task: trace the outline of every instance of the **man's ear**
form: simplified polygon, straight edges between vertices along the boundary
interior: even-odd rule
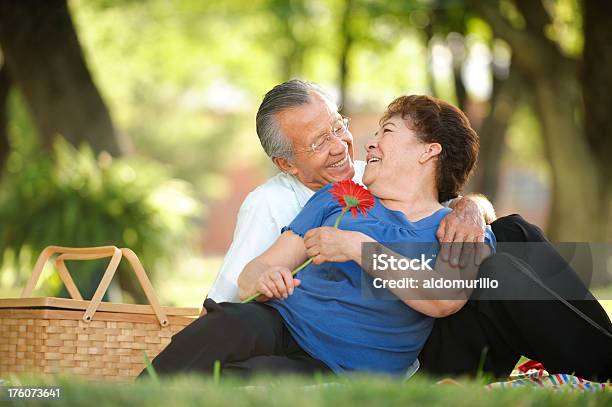
[[[288,159],[279,157],[274,157],[272,160],[274,163],[281,171],[291,175],[296,175],[298,171],[297,169]]]
[[[427,144],[426,148],[422,155],[419,158],[419,163],[424,164],[431,159],[438,157],[442,150],[442,146],[438,143],[429,143],[431,144]]]

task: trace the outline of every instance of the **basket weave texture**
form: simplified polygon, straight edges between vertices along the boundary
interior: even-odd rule
[[[91,302],[80,299],[32,298],[10,299],[0,299],[0,378],[8,374],[25,372],[49,374],[57,373],[79,375],[95,380],[120,381],[130,381],[145,368],[144,353],[151,360],[168,345],[172,336],[192,322],[199,312],[197,308],[160,307],[151,288],[143,284],[145,292],[152,306],[95,302],[99,290],[103,296],[106,287],[98,288]]]
[[[122,314],[97,312],[96,320],[86,323],[81,320],[82,312],[77,311],[35,310],[25,310],[18,313],[0,309],[0,374],[28,372],[45,373],[58,373],[83,375],[93,379],[106,379],[112,381],[122,381],[137,376],[144,368],[144,351],[151,360],[168,345],[172,336],[193,320],[189,318],[170,318],[170,325],[161,328],[153,316],[149,322],[135,322],[122,320]],[[109,319],[102,321],[100,317]]]

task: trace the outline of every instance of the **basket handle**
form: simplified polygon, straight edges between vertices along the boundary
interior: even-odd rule
[[[55,246],[49,246],[43,250],[36,263],[32,275],[22,293],[22,297],[29,297],[40,277],[43,267],[53,254],[60,254],[55,262],[59,275],[73,299],[84,300],[65,266],[65,260],[87,260],[111,257],[109,264],[82,318],[86,323],[91,321],[101,302],[103,296],[107,290],[121,260],[122,256],[126,257],[132,268],[161,326],[168,326],[168,319],[160,305],[151,283],[138,257],[132,250],[125,248],[119,249],[114,246],[108,246],[81,248],[75,248]]]
[[[114,246],[88,247],[84,248],[76,248],[56,246],[47,246],[40,254],[35,264],[32,274],[22,292],[21,297],[23,298],[31,296],[34,289],[39,280],[45,265],[51,256],[55,254],[62,253],[87,254],[92,255],[99,255],[96,258],[110,257],[114,255],[117,248]],[[83,299],[76,288],[73,281],[67,273],[60,272],[60,277],[66,286],[73,299]],[[66,275],[68,275],[68,279],[66,279]]]

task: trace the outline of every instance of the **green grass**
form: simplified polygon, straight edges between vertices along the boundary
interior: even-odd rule
[[[429,379],[417,377],[405,383],[382,377],[360,377],[349,380],[336,378],[334,383],[315,386],[312,379],[289,377],[278,379],[260,377],[247,382],[230,380],[222,377],[219,384],[215,384],[213,379],[194,376],[162,379],[158,382],[148,381],[126,384],[90,383],[70,377],[39,378],[33,377],[10,378],[11,385],[59,385],[62,389],[63,401],[51,400],[40,402],[22,402],[14,405],[80,406],[84,405],[107,406],[123,405],[134,406],[193,406],[197,405],[216,406],[288,406],[294,407],[327,406],[339,407],[344,406],[455,406],[475,407],[480,406],[587,406],[612,405],[612,392],[591,393],[561,392],[530,388],[486,390],[478,381],[463,381],[458,385],[439,385]]]
[[[601,393],[572,393],[533,388],[503,389],[488,390],[483,386],[491,379],[485,377],[475,380],[460,380],[460,385],[437,385],[435,381],[419,375],[405,383],[381,377],[360,377],[350,381],[334,378],[337,382],[331,385],[313,386],[315,382],[322,382],[328,379],[320,377],[312,379],[286,377],[282,379],[259,377],[247,382],[227,379],[221,375],[217,385],[214,377],[179,377],[172,379],[161,378],[157,383],[152,380],[130,384],[118,384],[85,382],[81,378],[52,376],[40,377],[25,376],[0,378],[9,380],[12,386],[28,386],[56,385],[62,387],[63,397],[61,401],[53,400],[42,402],[14,402],[13,405],[80,406],[84,405],[101,406],[193,406],[197,405],[218,406],[248,405],[269,407],[289,405],[293,407],[309,406],[424,406],[428,407],[443,406],[518,406],[522,407],[553,406],[587,406],[612,405],[612,391]],[[155,284],[164,305],[199,306],[219,267],[220,259],[195,261],[164,282]],[[594,292],[612,318],[612,293],[608,287]]]

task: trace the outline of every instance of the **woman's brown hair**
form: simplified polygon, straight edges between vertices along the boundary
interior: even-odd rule
[[[389,104],[380,121],[381,124],[393,116],[398,115],[407,122],[407,126],[414,131],[423,142],[430,143],[439,143],[442,147],[442,151],[438,157],[436,179],[439,201],[443,202],[456,197],[468,179],[473,169],[477,159],[479,148],[479,137],[471,126],[467,117],[461,110],[449,103],[439,99],[424,95],[412,95],[399,97]]]

